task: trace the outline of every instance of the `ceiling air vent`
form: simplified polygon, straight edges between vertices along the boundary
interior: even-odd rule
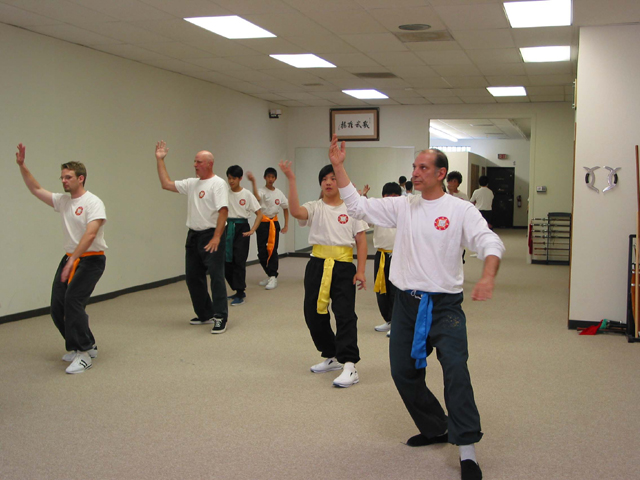
[[[364,73],[354,73],[354,75],[360,78],[367,79],[383,79],[398,78],[397,76],[392,73],[388,72],[368,72]]]
[[[402,42],[407,43],[426,42],[449,41],[454,41],[454,39],[448,31],[444,30],[442,31],[435,31],[431,32],[425,31],[419,32],[401,33],[397,32],[393,34]]]

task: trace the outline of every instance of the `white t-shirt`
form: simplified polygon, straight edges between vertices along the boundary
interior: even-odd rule
[[[387,228],[374,225],[373,242],[375,249],[393,250],[393,246],[395,241],[396,233],[396,228]]]
[[[86,191],[83,195],[75,199],[66,194],[54,193],[52,197],[55,212],[61,213],[62,224],[64,235],[64,248],[67,253],[73,253],[77,247],[82,237],[86,231],[88,224],[92,221],[101,219],[105,220],[100,227],[93,242],[87,250],[87,252],[95,252],[104,251],[108,248],[104,239],[104,227],[106,223],[106,212],[104,204],[96,195]]]
[[[233,192],[230,188],[228,192],[229,208],[228,218],[243,218],[247,219],[261,207],[255,196],[249,190],[242,188],[240,192]]]
[[[481,187],[474,191],[470,200],[472,202],[476,201],[475,205],[478,210],[492,210],[492,203],[494,196],[493,192],[487,187]]]
[[[419,196],[375,198],[369,199],[359,196],[353,185],[340,189],[340,193],[351,215],[382,227],[396,227],[397,231],[390,274],[390,281],[402,290],[416,290],[435,293],[461,293],[463,288],[462,248],[477,252],[481,261],[490,254],[501,258],[504,251],[504,245],[498,236],[489,229],[486,222],[478,210],[470,203],[449,195],[443,195],[436,200],[426,200]]]
[[[263,215],[272,218],[278,214],[280,208],[287,209],[289,208],[287,199],[283,192],[277,188],[274,187],[273,191],[266,188],[260,188],[258,191],[260,198],[260,203]]]
[[[449,191],[449,194],[455,197],[460,198],[466,201],[469,201],[469,198],[466,193],[464,193],[458,190],[458,192],[454,193],[450,193]]]
[[[193,230],[201,231],[216,227],[218,216],[218,211],[224,207],[228,207],[228,187],[227,183],[215,174],[212,178],[202,180],[198,178],[191,178],[174,182],[179,193],[188,196],[188,200],[187,227]]]
[[[309,239],[309,244],[314,245],[337,246],[349,246],[353,248],[356,244],[355,239],[356,234],[367,229],[367,225],[362,221],[349,217],[346,206],[343,202],[338,206],[332,206],[328,205],[321,199],[305,203],[302,207],[306,209],[308,213],[308,220],[298,220],[300,226],[310,226]]]

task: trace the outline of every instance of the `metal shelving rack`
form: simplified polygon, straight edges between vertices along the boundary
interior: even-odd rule
[[[634,310],[633,303],[634,299],[632,292],[635,286],[634,281],[636,268],[637,266],[635,261],[636,257],[636,250],[637,246],[636,241],[636,235],[629,235],[629,247],[628,270],[628,283],[629,287],[627,291],[627,324],[626,335],[629,343],[640,342],[640,338],[635,336],[635,321],[633,311]]]
[[[560,265],[570,265],[571,229],[571,214],[563,212],[550,212],[546,218],[534,218],[531,223],[532,227],[531,233],[532,239],[532,264]]]

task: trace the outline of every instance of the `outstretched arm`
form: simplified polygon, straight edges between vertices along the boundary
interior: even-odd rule
[[[255,178],[251,171],[247,171],[247,176],[248,180],[252,183],[252,187],[253,193],[259,203],[261,200]]]
[[[485,260],[481,279],[475,285],[472,292],[472,300],[477,301],[482,301],[491,299],[494,286],[494,280],[499,268],[500,262],[500,258],[494,255],[488,255]]]
[[[355,237],[357,250],[357,270],[352,283],[357,286],[358,290],[365,289],[366,291],[366,282],[365,269],[368,253],[368,249],[365,231],[358,232]]]
[[[16,154],[16,161],[20,169],[21,174],[26,185],[30,192],[40,200],[50,206],[54,208],[52,193],[42,188],[35,178],[33,176],[25,165],[25,156],[26,148],[21,142],[18,146],[18,151]]]
[[[338,137],[334,133],[329,150],[329,157],[330,161],[333,166],[337,182],[338,188],[344,188],[351,184],[351,182],[344,167],[344,163],[346,156],[346,145],[344,141],[338,146]]]
[[[289,196],[288,194],[289,209],[293,217],[299,220],[308,220],[308,210],[300,205],[298,195],[295,175],[291,167],[291,161],[280,161],[279,166],[281,170],[285,175],[289,182]],[[285,226],[287,222],[288,218],[285,212]]]
[[[168,149],[166,145],[165,141],[161,141],[156,144],[155,157],[156,155],[158,173],[161,185],[163,189],[177,193],[179,193],[175,185],[175,182],[171,180],[167,171],[166,166],[164,160],[168,153]]]

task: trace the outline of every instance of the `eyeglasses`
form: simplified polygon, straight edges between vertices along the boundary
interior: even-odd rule
[[[67,175],[65,176],[61,176],[60,179],[61,181],[65,180],[68,181],[78,177]]]

